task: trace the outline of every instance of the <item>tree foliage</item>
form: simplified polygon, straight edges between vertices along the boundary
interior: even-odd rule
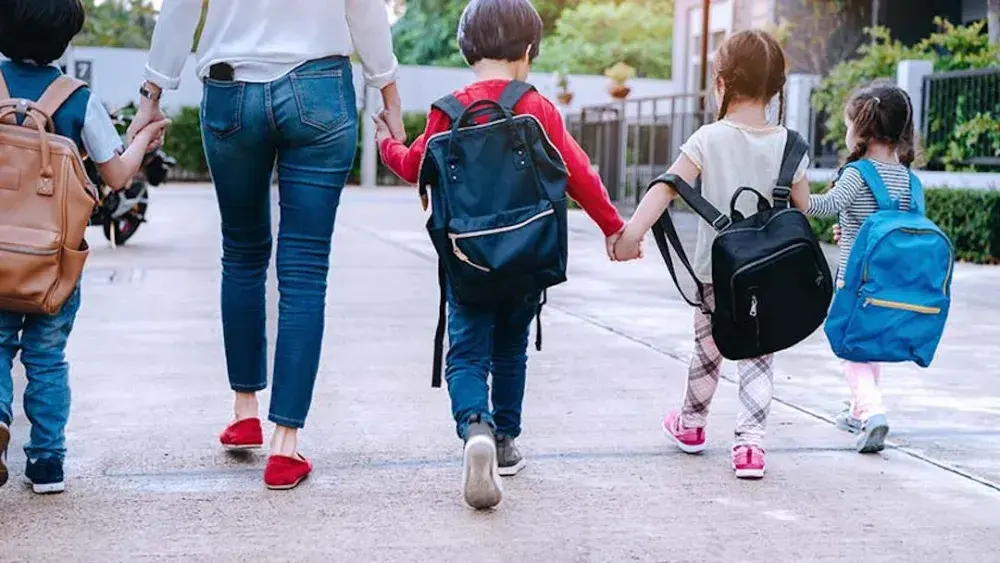
[[[871,41],[862,45],[857,51],[857,57],[837,64],[814,91],[812,101],[815,108],[827,114],[825,142],[834,142],[840,151],[844,152],[846,127],[843,121],[842,111],[848,98],[854,90],[874,80],[894,77],[898,63],[903,60],[930,60],[936,72],[993,67],[1000,66],[1000,46],[989,44],[988,38],[983,32],[983,21],[965,26],[957,26],[939,17],[936,21],[939,29],[913,47],[908,47],[892,37],[888,29],[881,27],[866,29]],[[939,156],[947,147],[928,147],[929,155]]]
[[[565,69],[572,73],[600,74],[618,62],[623,62],[636,69],[638,76],[661,78],[669,78],[671,66],[673,2],[668,0],[645,1],[635,0],[618,2],[607,0],[596,2],[584,2],[562,13],[553,36],[543,42],[539,68],[550,70]]]
[[[575,73],[600,74],[617,62],[624,62],[636,68],[640,76],[668,77],[670,71],[672,11],[672,0],[534,0],[544,24],[543,39],[538,67],[542,70],[564,70]],[[450,0],[407,0],[405,15],[394,26],[394,39],[397,55],[401,63],[419,65],[463,66],[465,62],[460,54],[456,37],[458,23],[466,2]]]
[[[98,4],[93,0],[82,0],[86,16],[84,28],[74,41],[75,45],[131,48],[144,49],[149,47],[156,19],[156,11],[149,0],[106,0]]]

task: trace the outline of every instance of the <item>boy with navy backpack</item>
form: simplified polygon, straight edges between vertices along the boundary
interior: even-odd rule
[[[465,441],[463,460],[463,491],[466,502],[477,509],[498,505],[503,495],[499,476],[515,476],[526,464],[514,442],[521,432],[521,407],[525,385],[526,355],[531,322],[539,315],[545,289],[565,281],[567,245],[566,195],[574,198],[605,233],[609,255],[624,224],[585,153],[567,132],[558,109],[524,81],[539,50],[543,23],[529,0],[472,0],[463,12],[457,33],[462,53],[476,74],[475,82],[433,104],[425,132],[408,147],[393,139],[385,123],[376,116],[378,144],[383,162],[404,180],[419,184],[425,208],[430,194],[431,214],[427,228],[438,253],[442,300],[435,353],[435,385],[439,384],[440,359],[445,323],[449,340],[445,374],[459,437]],[[492,391],[487,383],[492,374]]]
[[[849,407],[837,417],[839,427],[859,435],[856,443],[859,453],[881,452],[889,429],[879,384],[881,362],[914,362],[923,367],[930,365],[943,332],[949,308],[953,253],[952,245],[944,233],[926,217],[921,182],[908,168],[914,158],[913,109],[908,95],[893,84],[876,84],[856,91],[846,103],[847,143],[852,152],[828,194],[818,195],[793,194],[796,206],[814,216],[838,216],[840,256],[836,293],[825,329],[835,354],[845,361],[845,372],[853,398]]]

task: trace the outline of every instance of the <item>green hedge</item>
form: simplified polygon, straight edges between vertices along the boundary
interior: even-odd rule
[[[958,260],[977,263],[1000,264],[1000,191],[969,189],[931,188],[925,190],[925,196],[928,218],[935,222],[952,240]],[[821,240],[832,243],[832,228],[837,218],[810,218],[814,231]],[[812,183],[813,193],[820,193],[826,190],[828,183]]]
[[[172,124],[166,138],[164,150],[178,160],[178,168],[188,174],[196,176],[207,176],[208,170],[202,143],[199,108],[192,106],[182,108],[177,112],[170,115]],[[426,127],[427,115],[423,112],[404,113],[403,119],[408,135],[408,142],[412,142]],[[360,180],[362,127],[358,127],[357,151],[351,173],[348,183],[356,183]],[[380,183],[389,184],[400,183],[392,173],[379,162],[378,179]]]

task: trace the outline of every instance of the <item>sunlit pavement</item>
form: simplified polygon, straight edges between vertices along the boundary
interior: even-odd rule
[[[264,453],[234,458],[219,449],[216,436],[231,416],[218,309],[218,219],[213,193],[204,186],[170,186],[153,191],[148,222],[128,245],[112,251],[94,229],[82,311],[71,342],[73,414],[68,432],[67,493],[38,498],[20,484],[27,424],[18,405],[10,459],[13,480],[0,490],[0,562],[27,561],[770,561],[993,561],[1000,546],[1000,311],[1000,268],[961,266],[956,271],[952,317],[933,369],[889,365],[883,378],[896,448],[869,457],[853,453],[851,437],[829,423],[848,391],[822,334],[780,357],[768,443],[768,474],[762,482],[738,482],[729,468],[729,449],[736,409],[736,387],[723,382],[709,420],[709,450],[697,457],[677,452],[659,431],[662,415],[681,401],[691,332],[691,311],[678,297],[650,240],[645,262],[608,264],[599,232],[581,213],[571,217],[571,281],[550,292],[543,352],[531,354],[522,446],[530,464],[519,476],[505,481],[506,499],[495,511],[478,513],[464,507],[459,490],[460,441],[455,437],[446,392],[430,388],[431,346],[437,306],[436,270],[415,194],[404,189],[347,190],[339,214],[328,300],[324,357],[301,450],[315,463],[315,475],[293,492],[266,492],[261,481]]]

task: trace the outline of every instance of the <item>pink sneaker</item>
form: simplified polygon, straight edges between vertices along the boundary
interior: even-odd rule
[[[744,479],[761,479],[764,475],[765,469],[764,450],[758,446],[752,445],[736,445],[732,451],[732,464],[737,478]]]
[[[704,428],[690,428],[684,427],[681,423],[681,418],[679,413],[675,411],[667,415],[663,423],[662,428],[665,434],[672,438],[675,443],[681,451],[690,454],[694,454],[702,452],[706,446],[706,441]]]

